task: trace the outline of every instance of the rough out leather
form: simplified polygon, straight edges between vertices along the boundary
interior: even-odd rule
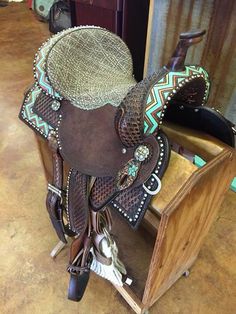
[[[96,179],[91,190],[89,198],[92,209],[97,211],[101,209],[109,203],[116,195],[121,191],[116,188],[116,178],[114,177],[110,179],[107,177],[101,177]],[[159,145],[155,138],[155,136],[151,135],[143,141],[144,144],[148,144],[150,148],[150,159],[142,164],[138,173],[137,177],[131,186],[133,188],[142,185],[151,175],[156,165],[160,152]]]

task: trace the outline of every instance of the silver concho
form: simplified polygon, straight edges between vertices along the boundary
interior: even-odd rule
[[[145,160],[149,155],[150,152],[148,147],[144,145],[139,145],[141,146],[138,146],[134,153],[134,156],[136,160],[141,162]]]
[[[60,109],[60,102],[55,100],[54,100],[51,105],[52,110],[57,111]]]

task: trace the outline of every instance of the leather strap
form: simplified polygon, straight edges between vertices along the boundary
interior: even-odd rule
[[[85,230],[87,229],[88,223],[89,210],[88,205],[88,194],[89,176],[82,174],[78,171],[74,169],[70,169],[67,182],[67,191],[66,200],[67,216],[69,224],[69,228],[78,235],[80,234],[84,234]]]
[[[89,243],[85,244],[88,248],[85,247],[82,253],[81,257],[76,265],[71,265],[67,268],[70,273],[70,278],[68,292],[68,299],[79,302],[82,298],[86,289],[88,283],[90,271],[90,267],[92,260],[92,256],[90,252],[91,240],[87,238],[88,242]]]
[[[110,210],[107,207],[104,211],[98,212],[93,212],[95,211],[91,210],[91,216],[92,228],[95,233],[99,234],[103,234],[103,229],[105,228],[110,231],[111,229],[112,223],[112,219]]]
[[[90,232],[90,228],[88,225],[87,233],[81,235],[76,239],[72,243],[70,251],[70,262],[67,269],[70,274],[70,278],[68,292],[68,299],[79,302],[82,298],[86,289],[88,283],[90,271],[90,267],[92,262],[92,255],[90,252],[91,246],[92,244]]]
[[[62,242],[67,243],[65,236],[65,230],[63,222],[62,196],[61,193],[62,193],[63,179],[63,161],[59,153],[58,146],[56,139],[52,132],[48,139],[49,147],[52,151],[53,171],[53,182],[49,187],[46,199],[46,206],[53,226],[59,238]]]

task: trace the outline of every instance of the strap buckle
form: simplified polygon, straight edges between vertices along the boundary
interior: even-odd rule
[[[144,190],[150,195],[153,196],[159,193],[161,189],[162,183],[161,185],[161,181],[160,179],[156,174],[152,173],[151,177],[152,177],[156,180],[157,184],[158,184],[156,189],[154,190],[150,190],[150,188],[148,188],[144,183],[143,186]]]
[[[62,191],[53,185],[49,183],[48,184],[48,191],[50,191],[54,193],[62,199]]]

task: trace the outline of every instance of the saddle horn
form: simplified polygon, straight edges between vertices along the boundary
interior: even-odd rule
[[[184,65],[188,49],[190,47],[195,44],[199,43],[203,38],[206,32],[206,30],[198,31],[200,30],[192,32],[181,33],[179,37],[179,41],[175,50],[170,60],[166,66],[166,68],[170,70],[171,71],[182,71],[185,69],[185,65]]]

